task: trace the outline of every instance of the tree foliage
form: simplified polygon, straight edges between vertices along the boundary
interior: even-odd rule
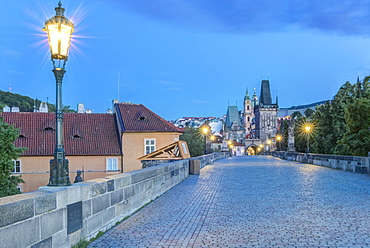
[[[18,157],[26,148],[20,148],[15,146],[14,143],[17,139],[19,135],[19,131],[8,124],[4,122],[2,118],[0,118],[0,197],[12,195],[20,193],[21,192],[17,189],[17,185],[22,182],[25,182],[18,176],[12,176],[11,173],[14,168],[14,164],[13,160],[16,160]]]
[[[370,149],[370,99],[361,98],[356,100],[346,108],[345,113],[345,118],[347,130],[343,137],[338,144],[344,145],[345,148],[349,150],[351,155],[358,156],[367,156]],[[362,113],[367,113],[365,115]]]
[[[200,128],[185,127],[184,132],[180,137],[180,140],[185,141],[186,141],[191,155],[193,157],[199,156],[203,155],[205,148],[205,144],[204,137],[202,136]]]
[[[370,137],[369,129],[370,125],[369,117],[370,113],[368,100],[370,99],[370,87],[369,83],[370,77],[366,77],[363,81],[358,81],[354,84],[347,82],[341,86],[337,93],[332,100],[318,107],[312,117],[316,122],[316,133],[314,142],[312,146],[314,152],[319,153],[330,154],[347,155],[366,156],[370,149],[368,141]],[[363,128],[359,129],[360,125]]]
[[[40,106],[41,102],[40,100],[30,98],[30,97],[3,91],[0,90],[0,104],[1,110],[6,105],[10,107],[19,107],[20,111],[23,112],[33,112],[34,110],[34,106]],[[49,112],[55,112],[56,108],[54,104],[47,103]],[[63,112],[75,112],[74,110],[70,109],[70,106],[63,106]]]

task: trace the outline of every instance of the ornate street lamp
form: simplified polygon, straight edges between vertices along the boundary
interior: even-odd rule
[[[277,144],[278,147],[277,148],[278,152],[280,149],[280,142],[282,141],[282,137],[280,134],[276,136]]]
[[[204,153],[206,156],[207,152],[207,137],[209,132],[209,128],[206,126],[205,125],[202,129],[202,131],[205,137],[205,148]]]
[[[66,186],[71,185],[69,175],[68,167],[69,163],[65,156],[63,132],[62,94],[62,80],[65,73],[65,64],[68,59],[68,55],[71,37],[74,30],[74,24],[65,17],[64,16],[64,10],[60,1],[55,9],[56,15],[45,22],[45,26],[42,30],[47,32],[51,55],[51,59],[53,63],[53,71],[56,81],[56,143],[54,153],[54,159],[50,159],[50,177],[48,186]]]
[[[310,151],[309,146],[309,138],[311,137],[309,137],[312,131],[312,127],[311,126],[307,124],[308,125],[304,126],[304,130],[307,136],[307,153],[311,152]]]

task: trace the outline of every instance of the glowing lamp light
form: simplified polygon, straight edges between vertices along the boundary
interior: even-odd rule
[[[64,11],[65,9],[61,7],[62,5],[59,0],[58,7],[55,8],[56,14],[55,16],[46,21],[43,30],[47,32],[51,55],[51,59],[63,60],[68,60],[68,55],[70,44],[71,36],[74,31],[74,24],[65,17],[64,16]]]
[[[310,133],[311,129],[311,126],[305,126],[305,131],[306,133]]]
[[[271,140],[267,140],[267,144],[271,144]]]
[[[281,141],[282,137],[279,135],[275,138],[279,141]]]
[[[208,128],[206,127],[205,126],[202,130],[204,134],[207,134],[208,132]]]

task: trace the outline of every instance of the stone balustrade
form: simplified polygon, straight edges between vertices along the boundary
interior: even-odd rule
[[[345,171],[349,171],[359,173],[370,173],[370,157],[345,156],[337,155],[312,154],[292,152],[276,151],[268,153],[274,156],[287,160],[313,164],[316,165],[328,167],[336,169],[340,169]]]
[[[87,181],[79,183],[66,187],[40,187],[38,191],[0,198],[0,233],[1,239],[0,247],[30,247],[34,248],[41,247],[70,247],[82,240],[88,240],[96,236],[99,231],[105,231],[114,226],[118,222],[130,215],[189,176],[189,161],[196,159],[201,160],[201,168],[215,160],[227,157],[229,153],[214,153],[208,155],[164,164],[139,170]]]

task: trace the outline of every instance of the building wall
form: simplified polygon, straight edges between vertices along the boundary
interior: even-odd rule
[[[179,140],[180,133],[153,132],[154,133],[124,133],[122,137],[122,146],[124,162],[123,163],[123,172],[126,172],[141,169],[142,165],[138,158],[145,155],[145,139],[155,139],[155,148],[156,150],[169,144]]]
[[[83,176],[84,180],[89,180],[95,178],[103,177],[116,174],[121,172],[121,156],[65,156],[69,161],[69,170],[70,180],[73,184],[76,174],[76,170],[84,170]],[[37,190],[41,186],[47,185],[49,181],[50,161],[54,157],[38,156],[31,157],[21,157],[16,160],[21,161],[21,173],[13,173],[13,175],[21,175],[25,183],[20,184],[19,186],[22,192],[28,192]],[[107,171],[107,158],[117,158],[118,166],[119,171]]]

